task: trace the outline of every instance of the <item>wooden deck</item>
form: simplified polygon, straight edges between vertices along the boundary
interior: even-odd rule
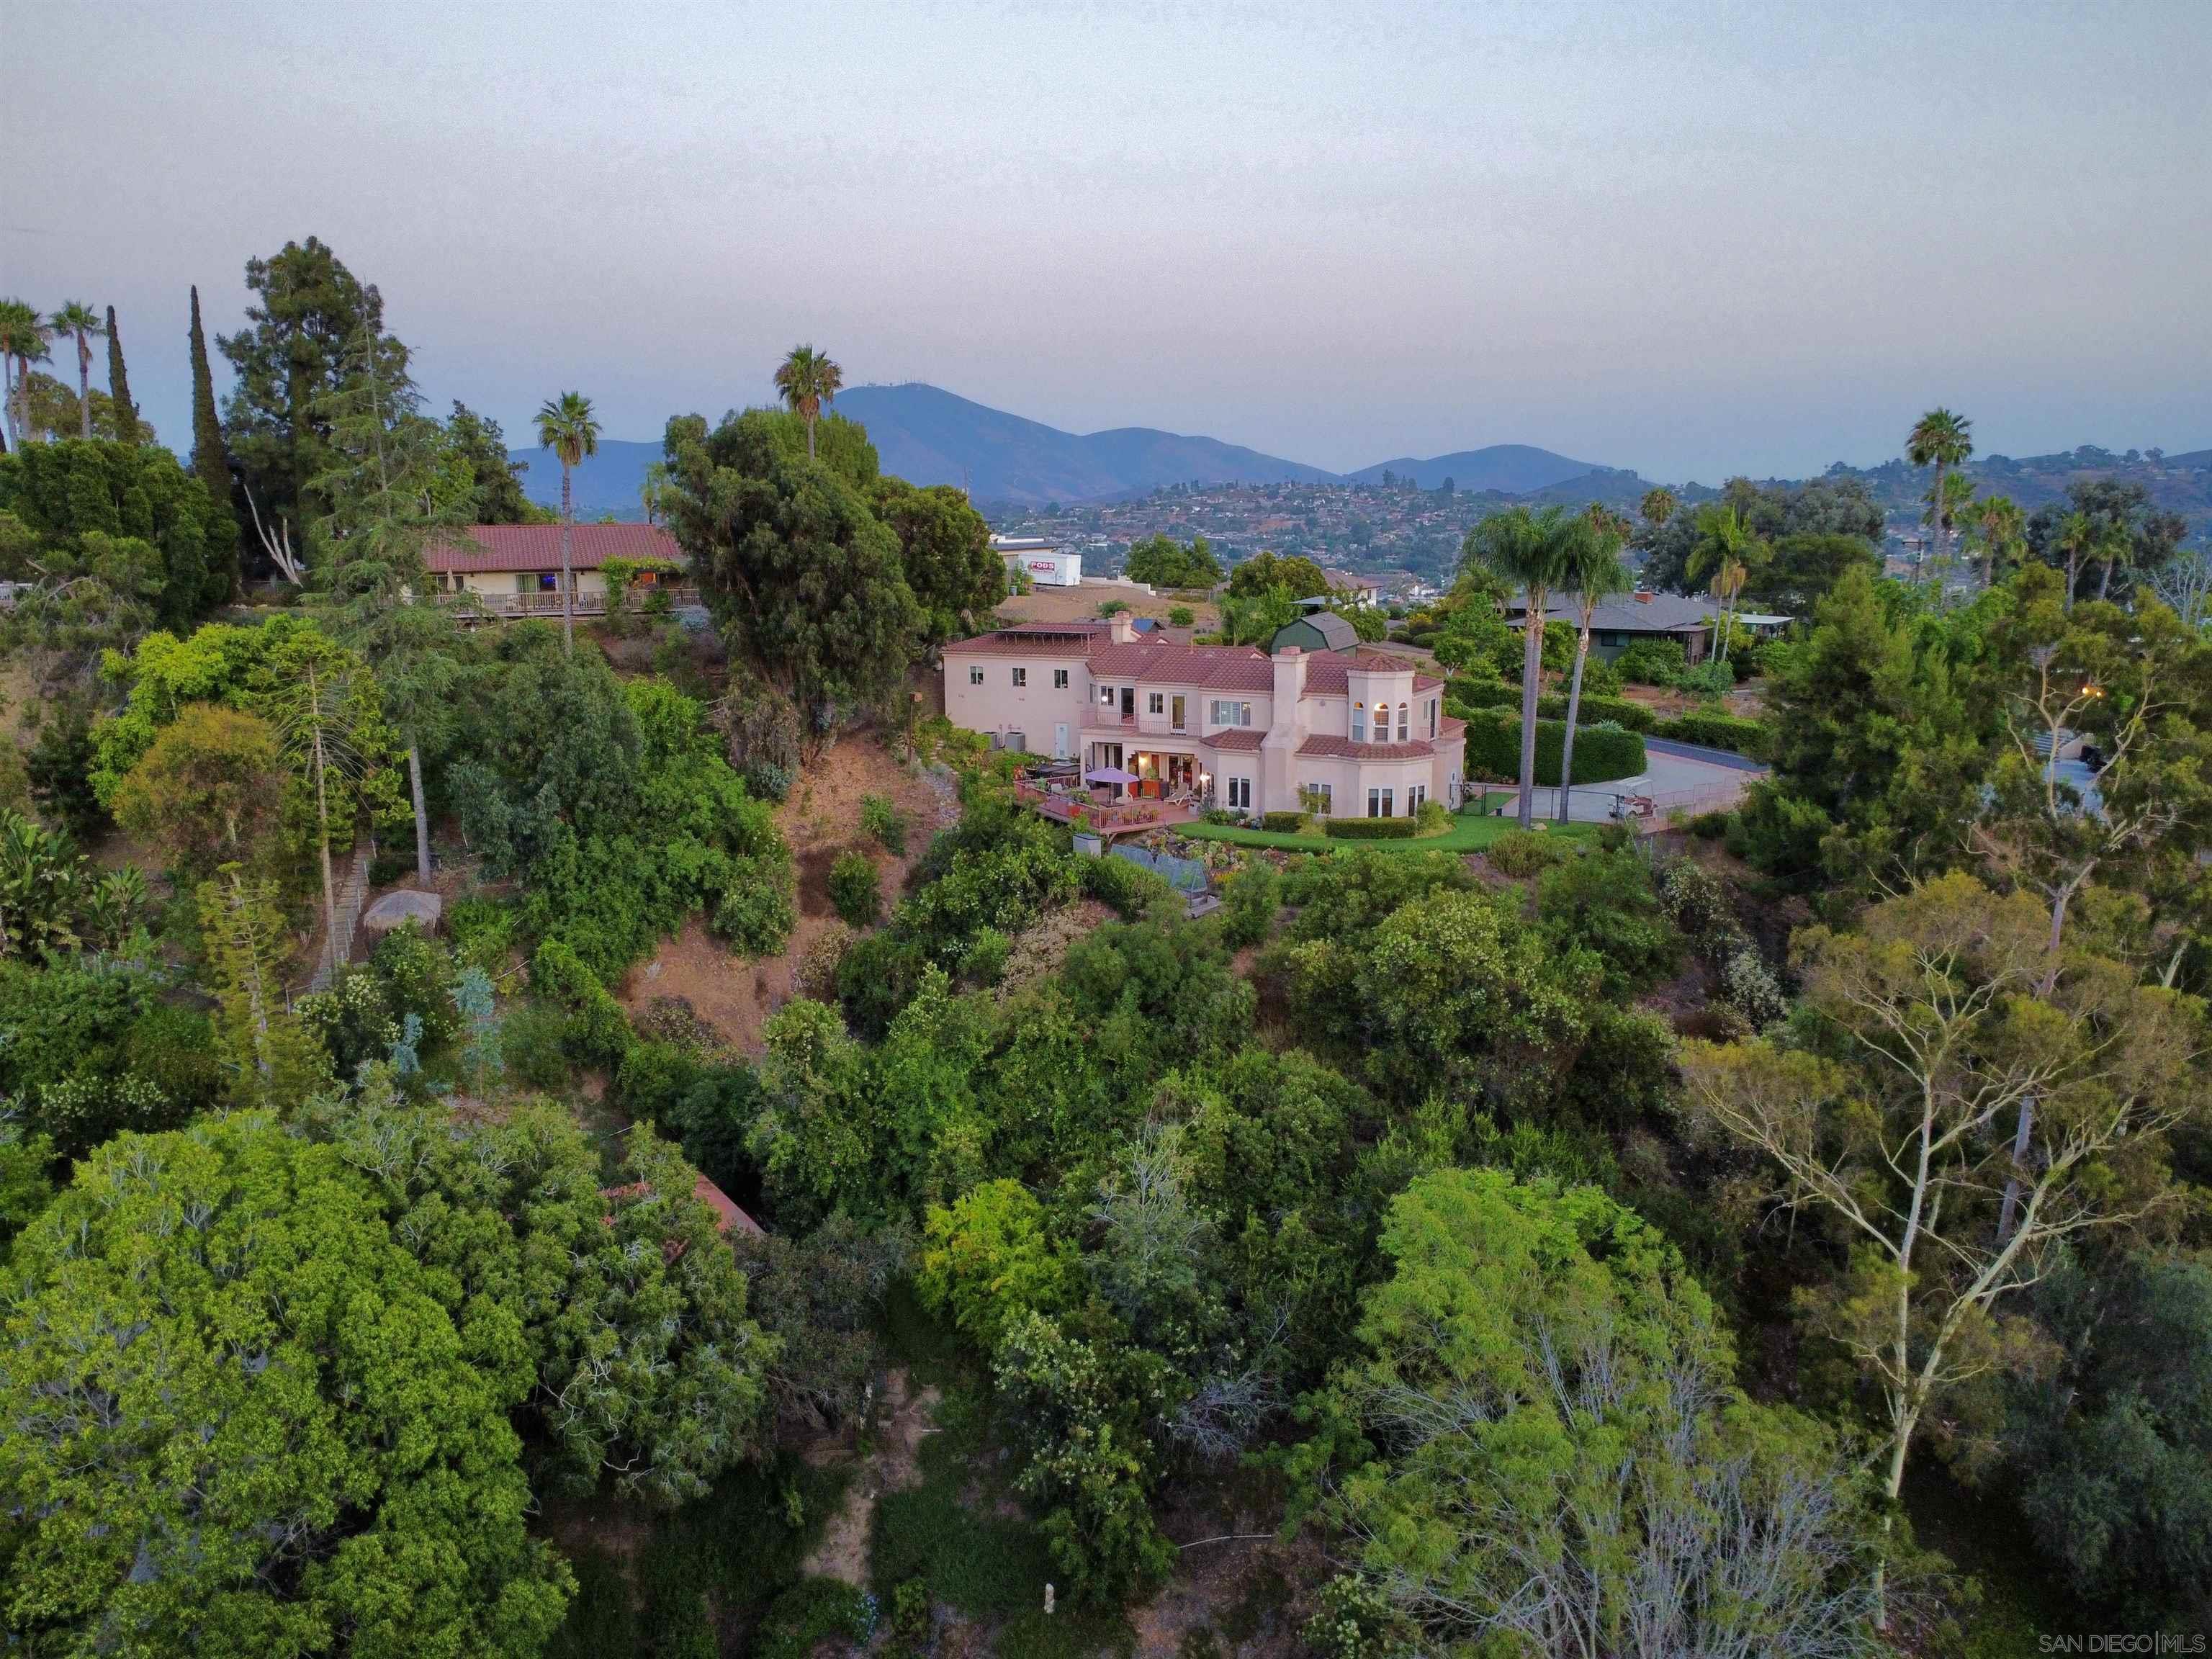
[[[1079,810],[1085,816],[1091,828],[1105,838],[1191,823],[1203,816],[1199,807],[1159,800],[1125,800],[1105,805],[1073,796],[1054,794],[1028,781],[1016,781],[1016,798],[1054,823],[1073,823]]]
[[[535,618],[559,619],[563,614],[562,598],[558,592],[503,594],[471,592],[448,597],[471,602],[459,609],[465,619],[471,610],[496,619]],[[687,586],[655,589],[631,589],[626,599],[624,610],[642,612],[647,597],[656,592],[666,594],[672,608],[696,607],[702,602],[698,588]],[[595,617],[607,614],[606,597],[604,592],[580,592],[575,596],[574,615],[580,617]]]

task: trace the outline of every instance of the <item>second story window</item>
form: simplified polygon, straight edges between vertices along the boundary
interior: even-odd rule
[[[1351,741],[1356,744],[1366,741],[1366,717],[1364,704],[1355,702],[1352,706],[1351,715]]]
[[[1012,684],[1016,688],[1025,688],[1027,682],[1025,667],[1016,666],[1012,669]]]
[[[1397,707],[1396,723],[1396,738],[1401,744],[1409,740],[1410,703],[1401,703]]]
[[[1070,683],[1070,671],[1064,668],[1054,670],[1054,689],[1067,689]]]
[[[969,671],[969,684],[979,686],[984,684],[984,669],[979,665],[972,665]]]
[[[1438,735],[1438,701],[1431,698],[1427,704],[1426,714],[1429,738],[1433,741]]]
[[[1159,714],[1165,712],[1165,705],[1164,694],[1160,692],[1147,693],[1147,710],[1150,714]]]

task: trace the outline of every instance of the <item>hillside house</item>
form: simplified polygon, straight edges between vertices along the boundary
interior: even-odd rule
[[[473,526],[427,551],[424,562],[439,592],[471,594],[486,611],[499,617],[558,617],[562,614],[560,525]],[[631,581],[635,592],[665,586],[677,604],[698,604],[697,590],[688,584],[688,559],[672,535],[663,527],[632,523],[574,526],[570,565],[574,584],[574,611],[580,616],[605,614],[607,598],[605,564],[617,559],[641,567]]]
[[[1260,813],[1300,811],[1302,789],[1315,792],[1334,817],[1410,816],[1426,799],[1455,805],[1464,764],[1464,723],[1443,714],[1443,681],[1406,659],[1376,651],[1311,653],[1288,644],[1272,656],[1251,647],[1193,647],[1139,634],[1127,615],[1100,622],[1019,625],[947,645],[944,653],[945,710],[954,725],[1094,771],[1126,771],[1136,796]]]

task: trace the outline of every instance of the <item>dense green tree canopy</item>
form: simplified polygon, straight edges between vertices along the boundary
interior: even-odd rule
[[[7,1317],[10,1361],[0,1376],[0,1407],[12,1428],[0,1443],[0,1498],[16,1517],[5,1614],[17,1637],[59,1651],[137,1655],[325,1653],[403,1659],[535,1654],[560,1617],[570,1583],[565,1565],[525,1529],[530,1496],[506,1410],[520,1397],[515,1380],[479,1368],[418,1263],[392,1242],[368,1186],[327,1149],[297,1139],[267,1117],[246,1114],[155,1138],[122,1137],[90,1158],[52,1208],[16,1242],[13,1267],[21,1286]]]
[[[1358,1566],[1388,1601],[1440,1644],[1504,1642],[1499,1652],[1739,1651],[1807,1656],[1869,1652],[1869,1570],[1854,1558],[1848,1485],[1808,1422],[1747,1404],[1729,1384],[1730,1351],[1708,1299],[1674,1253],[1632,1213],[1595,1188],[1518,1182],[1502,1170],[1451,1170],[1419,1178],[1391,1206],[1380,1243],[1392,1271],[1364,1297],[1356,1336],[1361,1351],[1334,1376],[1322,1407],[1343,1468],[1329,1510],[1354,1539]],[[1331,1449],[1326,1432],[1304,1457]]]
[[[924,642],[933,647],[976,630],[1006,592],[1006,564],[991,545],[989,526],[961,491],[944,484],[919,489],[897,478],[879,478],[871,495],[874,514],[897,535],[904,577],[925,617]]]
[[[374,284],[362,284],[328,246],[311,235],[305,242],[289,242],[275,255],[246,262],[246,283],[258,298],[247,309],[248,326],[216,342],[236,378],[224,406],[224,439],[263,521],[289,520],[297,534],[328,508],[313,487],[332,467],[330,417],[323,401],[343,390],[353,369],[349,357],[398,356],[404,365],[404,348],[383,331],[382,298]]]
[[[1279,586],[1287,588],[1292,598],[1322,596],[1328,592],[1328,580],[1318,564],[1302,556],[1279,556],[1264,550],[1239,562],[1230,573],[1229,593],[1244,599],[1261,595]]]
[[[186,627],[228,596],[238,575],[234,528],[198,482],[185,472],[170,452],[155,446],[71,440],[27,447],[0,460],[0,512],[13,514],[30,533],[29,563],[74,574],[92,561],[88,535],[145,544],[151,551],[143,561],[160,579],[154,605],[160,623],[172,629]]]
[[[1200,536],[1186,547],[1160,533],[1132,544],[1125,562],[1125,571],[1130,580],[1168,588],[1210,588],[1221,580],[1221,568],[1205,537]]]
[[[898,535],[874,515],[866,491],[876,471],[872,447],[842,442],[836,420],[823,423],[820,459],[793,453],[804,441],[793,416],[755,410],[726,421],[710,434],[696,416],[671,421],[666,442],[676,494],[670,504],[670,526],[689,555],[733,652],[797,706],[817,730],[837,709],[882,703],[902,684],[910,653],[927,627],[924,613],[905,577]]]

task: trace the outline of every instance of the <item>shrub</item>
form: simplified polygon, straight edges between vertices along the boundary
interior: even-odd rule
[[[1264,830],[1279,833],[1298,833],[1306,828],[1306,815],[1299,811],[1270,811],[1261,816],[1260,827]]]
[[[1687,833],[1699,839],[1710,841],[1719,840],[1727,836],[1731,815],[1723,811],[1709,811],[1692,815],[1685,826]]]
[[[1110,908],[1125,921],[1133,921],[1152,914],[1169,917],[1183,913],[1183,907],[1173,886],[1161,875],[1133,861],[1110,855],[1082,861],[1082,887],[1085,894]]]
[[[1412,817],[1372,818],[1332,818],[1324,821],[1323,829],[1327,837],[1341,840],[1411,840],[1419,833],[1419,821]]]
[[[860,827],[863,833],[873,839],[887,852],[896,856],[905,854],[907,824],[904,817],[888,797],[870,794],[864,796],[861,802]]]
[[[567,1050],[580,1063],[612,1070],[618,1066],[634,1038],[626,1017],[620,1005],[571,947],[556,938],[543,940],[532,961],[532,988],[568,1009],[570,1016],[563,1039]]]
[[[838,970],[845,953],[853,943],[854,931],[840,921],[825,928],[804,953],[794,972],[794,986],[799,994],[823,1002],[835,1001]]]
[[[1771,732],[1765,722],[1704,711],[1693,711],[1674,719],[1660,722],[1652,728],[1652,734],[1667,739],[1726,750],[1757,759],[1767,757]]]
[[[833,907],[846,923],[857,929],[872,926],[879,918],[881,904],[879,877],[874,861],[865,853],[848,851],[834,860],[828,879],[828,891]]]
[[[1131,608],[1126,602],[1119,599],[1109,599],[1101,603],[1097,607],[1098,616],[1108,618],[1127,611]]]
[[[988,927],[976,932],[961,960],[961,976],[975,985],[986,988],[996,985],[1002,977],[1012,951],[1012,941],[1003,932]]]
[[[769,956],[781,950],[796,921],[790,865],[782,858],[738,856],[729,860],[730,874],[713,911],[712,930],[748,955]]]
[[[1419,836],[1425,837],[1443,834],[1449,829],[1449,814],[1442,802],[1430,799],[1424,800],[1415,817]]]
[[[1553,839],[1540,827],[1534,830],[1510,830],[1503,835],[1486,849],[1485,856],[1491,867],[1509,877],[1521,878],[1537,874],[1570,856],[1570,849],[1565,843]]]
[[[770,1607],[750,1648],[758,1659],[806,1659],[818,1643],[840,1638],[864,1646],[873,1635],[878,1616],[875,1597],[837,1579],[810,1577],[784,1593]]]
[[[506,971],[514,946],[516,915],[512,908],[495,900],[482,896],[470,896],[457,900],[447,913],[447,924],[458,966],[479,968],[495,977]]]
[[[1583,693],[1586,701],[1593,696],[1609,698],[1617,697],[1623,684],[1621,675],[1617,668],[1593,653],[1585,663],[1583,678]]]
[[[1578,723],[1584,731],[1602,722],[1613,722],[1632,731],[1649,732],[1660,718],[1646,706],[1626,698],[1590,695],[1587,688],[1577,709]],[[1552,694],[1539,698],[1539,720],[1565,720],[1568,699],[1565,696]]]
[[[1710,699],[1717,699],[1732,689],[1735,683],[1735,672],[1727,664],[1714,659],[1709,659],[1693,667],[1686,669],[1677,680],[1678,688]]]
[[[1236,826],[1244,823],[1247,815],[1242,811],[1223,808],[1207,810],[1203,816],[1204,821],[1209,823],[1224,826]]]
[[[739,775],[748,793],[758,799],[780,804],[787,799],[793,781],[792,771],[775,762],[757,759],[748,763]]]
[[[1644,639],[1636,641],[1624,650],[1613,665],[1621,678],[1632,682],[1664,687],[1674,686],[1687,666],[1686,650],[1679,640]]]
[[[1229,878],[1224,886],[1221,915],[1224,941],[1235,950],[1261,944],[1271,933],[1281,900],[1282,880],[1279,873],[1268,864],[1256,861]]]
[[[563,1048],[569,1018],[558,1008],[543,1002],[528,1001],[508,1012],[501,1030],[501,1054],[508,1075],[527,1088],[544,1091],[557,1090],[568,1080],[568,1063]]]
[[[1496,678],[1486,680],[1468,677],[1455,677],[1448,683],[1445,692],[1446,711],[1463,719],[1474,710],[1495,708],[1518,708],[1522,700],[1521,689]]]
[[[1577,731],[1575,750],[1575,783],[1594,783],[1636,775],[1646,769],[1644,738],[1635,732],[1593,726]],[[1468,720],[1467,732],[1467,772],[1476,777],[1518,778],[1522,723],[1516,719],[1492,714]],[[1558,785],[1565,733],[1563,722],[1540,720],[1537,730],[1535,783],[1547,787]]]
[[[1185,605],[1176,605],[1170,609],[1168,618],[1170,627],[1189,627],[1194,625],[1194,613],[1191,607]]]

